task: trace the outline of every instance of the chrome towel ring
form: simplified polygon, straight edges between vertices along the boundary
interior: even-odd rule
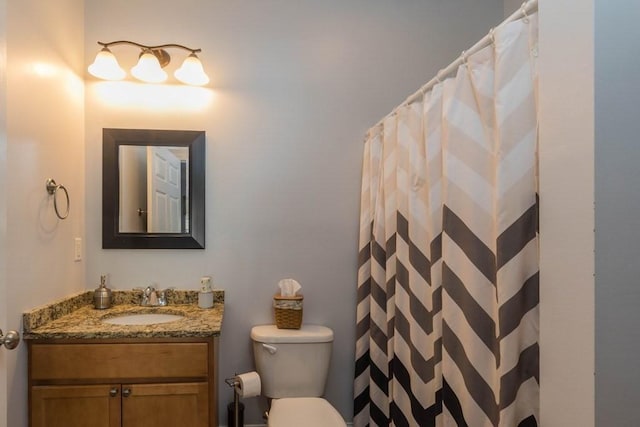
[[[53,195],[54,205],[55,212],[58,218],[63,220],[67,218],[69,214],[70,206],[70,201],[67,189],[62,185],[56,184],[55,179],[49,178],[46,182],[46,189],[49,195]],[[60,213],[57,202],[57,194],[58,190],[63,190],[66,197],[66,212],[62,216]]]

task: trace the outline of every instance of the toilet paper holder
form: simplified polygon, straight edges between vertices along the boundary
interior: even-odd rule
[[[239,427],[239,396],[238,387],[240,383],[236,373],[233,377],[224,379],[227,385],[233,388],[234,392],[234,427]]]
[[[234,389],[234,427],[238,427],[241,420],[240,411],[242,408],[239,402],[240,397],[246,398],[260,395],[261,391],[261,383],[259,374],[254,371],[238,374],[236,373],[234,377],[225,379],[225,383]]]
[[[240,385],[240,383],[237,377],[237,374],[235,374],[235,376],[230,378],[226,378],[225,381],[227,385],[235,389],[236,389],[236,387]]]

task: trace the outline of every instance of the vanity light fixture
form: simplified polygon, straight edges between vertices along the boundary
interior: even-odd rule
[[[165,49],[172,48],[182,49],[191,52],[174,74],[179,81],[185,84],[198,86],[207,84],[209,80],[196,53],[200,53],[202,49],[194,49],[178,44],[168,44],[153,46],[149,46],[130,41],[122,40],[106,43],[98,42],[102,47],[94,61],[88,68],[89,73],[98,78],[108,80],[121,80],[126,76],[126,72],[121,68],[115,56],[108,47],[123,44],[135,46],[141,49],[138,62],[131,70],[131,74],[138,80],[149,83],[160,83],[166,81],[168,75],[163,69],[172,59]]]
[[[131,68],[131,74],[137,79],[149,83],[161,83],[167,80],[167,73],[163,70],[158,58],[153,52],[152,50],[148,49],[143,51],[139,58],[138,62],[135,66]]]

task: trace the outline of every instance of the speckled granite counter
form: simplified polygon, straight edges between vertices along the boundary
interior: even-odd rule
[[[140,292],[128,291],[113,291],[113,307],[103,310],[93,309],[92,299],[93,291],[85,292],[32,310],[23,314],[24,340],[51,339],[108,339],[131,338],[175,338],[220,336],[224,309],[224,291],[216,290],[214,294],[214,306],[209,309],[200,309],[197,304],[197,291],[173,291],[168,294],[169,305],[165,307],[140,307]],[[149,325],[116,325],[103,322],[103,319],[120,315],[135,313],[160,313],[181,315],[185,318],[176,321]]]

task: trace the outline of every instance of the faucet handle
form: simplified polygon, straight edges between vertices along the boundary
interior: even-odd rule
[[[158,295],[158,305],[162,306],[166,306],[168,303],[166,292],[175,290],[175,287],[170,287],[163,290],[159,290],[157,291]]]
[[[147,286],[146,288],[138,287],[134,287],[133,290],[141,292],[141,303],[139,303],[143,306],[148,306],[150,301],[150,297],[154,290],[152,286]]]

